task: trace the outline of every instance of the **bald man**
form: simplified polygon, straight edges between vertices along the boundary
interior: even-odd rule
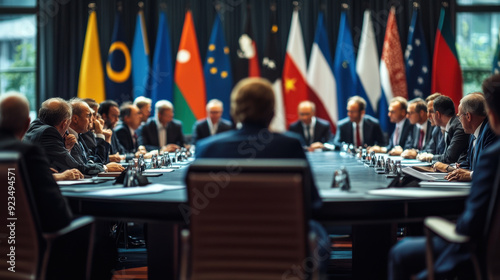
[[[298,110],[299,120],[291,124],[289,128],[289,131],[297,133],[303,139],[306,146],[309,151],[312,151],[316,149],[321,149],[325,146],[322,144],[331,141],[332,135],[330,125],[327,121],[317,117],[315,117],[316,108],[314,103],[310,101],[302,101],[298,106]]]
[[[70,223],[72,219],[72,214],[68,205],[52,175],[46,155],[43,149],[35,144],[25,143],[21,141],[30,124],[29,109],[29,105],[27,99],[22,95],[15,93],[4,94],[0,98],[0,151],[17,151],[21,154],[26,170],[22,170],[28,178],[32,193],[36,203],[36,211],[39,216],[41,227],[43,232],[52,232],[61,229]]]

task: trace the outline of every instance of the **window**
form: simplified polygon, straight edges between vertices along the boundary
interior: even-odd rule
[[[491,75],[494,55],[498,43],[500,23],[500,5],[497,0],[457,0],[458,7],[456,17],[456,45],[461,67],[463,72],[464,82],[464,94],[476,91],[481,91],[481,85],[483,80]]]
[[[36,5],[36,0],[0,0],[0,93],[4,93],[14,91],[22,93],[28,98],[33,117],[38,106],[37,101],[36,78],[37,80],[37,34]],[[31,9],[34,12],[30,13]]]

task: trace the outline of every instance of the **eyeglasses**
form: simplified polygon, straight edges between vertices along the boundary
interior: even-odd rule
[[[462,114],[457,114],[457,117],[460,118],[462,116],[464,116],[468,114],[466,113],[460,113]]]

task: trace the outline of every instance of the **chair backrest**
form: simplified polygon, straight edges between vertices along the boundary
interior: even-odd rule
[[[307,211],[308,193],[307,186],[308,166],[306,160],[233,160],[217,160],[198,160],[190,166],[186,180],[191,213],[190,220],[191,242],[191,260],[190,279],[281,279],[295,267],[302,267],[307,260],[307,224],[308,216]]]
[[[0,182],[1,190],[5,208],[0,211],[0,219],[9,225],[0,227],[0,236],[4,239],[0,242],[1,252],[8,252],[7,261],[0,262],[0,279],[39,279],[40,263],[42,255],[44,243],[30,191],[28,186],[29,182],[26,180],[23,172],[26,172],[19,153],[15,152],[0,152]],[[11,271],[15,269],[15,273]]]
[[[493,188],[493,192],[490,203],[487,219],[487,226],[486,230],[487,232],[486,257],[486,267],[487,279],[500,279],[500,166],[499,166],[496,174],[497,174]]]

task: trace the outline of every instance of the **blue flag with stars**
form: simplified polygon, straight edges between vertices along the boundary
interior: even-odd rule
[[[116,13],[113,33],[112,38],[112,42],[109,49],[108,58],[106,65],[106,98],[113,100],[120,104],[126,101],[130,101],[132,97],[132,80],[131,78],[132,62],[130,50],[126,44],[125,33],[123,29],[123,24],[121,18],[121,13],[117,11]]]
[[[154,112],[154,104],[160,100],[168,100],[173,102],[174,76],[173,68],[172,51],[170,37],[170,33],[165,11],[160,11],[158,29],[157,33],[155,49],[153,58],[152,71],[150,79],[151,97],[153,106],[152,113]]]
[[[223,102],[224,105],[223,118],[230,119],[230,112],[229,108],[230,102],[230,96],[233,84],[230,59],[229,54],[229,48],[226,43],[224,36],[224,33],[219,15],[217,13],[208,46],[207,57],[204,67],[204,72],[206,87],[206,93],[207,101],[216,98]]]
[[[419,13],[419,8],[415,6],[413,13],[412,21],[409,28],[408,43],[405,53],[406,73],[408,92],[408,99],[410,100],[417,97],[424,98],[431,94],[431,77],[429,56]]]
[[[500,74],[500,32],[499,32],[496,51],[494,57],[493,62],[493,66],[492,70],[493,74]]]

